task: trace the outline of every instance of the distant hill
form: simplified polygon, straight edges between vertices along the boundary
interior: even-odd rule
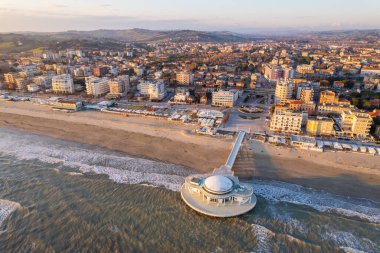
[[[376,41],[380,39],[380,30],[356,30],[317,32],[299,32],[293,31],[288,33],[284,32],[280,33],[256,34],[240,34],[227,31],[205,31],[183,30],[160,31],[156,30],[136,29],[114,30],[105,29],[90,31],[70,31],[49,33],[29,32],[5,33],[0,33],[0,53],[6,53],[26,51],[36,48],[43,47],[48,47],[54,49],[63,49],[73,47],[102,48],[121,48],[125,46],[125,43],[133,43],[170,42],[214,42],[218,43],[229,42],[244,42],[256,40],[271,39],[283,40],[306,39],[345,39],[350,38],[356,40],[363,39],[367,39],[371,41]]]
[[[227,42],[246,41],[247,39],[240,35],[228,32],[210,32],[187,30],[159,31],[140,29],[119,30],[109,30],[79,31],[70,31],[50,34],[57,38],[68,39],[111,39],[122,40],[128,42],[142,42],[146,43],[151,42],[170,41],[181,42]]]

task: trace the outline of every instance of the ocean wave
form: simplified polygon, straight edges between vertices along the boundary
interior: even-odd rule
[[[8,218],[10,214],[14,212],[16,209],[21,208],[21,205],[19,203],[8,200],[2,199],[0,199],[0,226],[2,225],[4,221]]]
[[[286,202],[310,207],[321,212],[335,213],[347,217],[355,217],[375,223],[380,223],[380,204],[372,201],[366,200],[356,199],[335,195],[317,190],[312,189],[293,184],[275,181],[263,180],[253,180],[252,182],[255,194],[268,200]]]
[[[263,226],[256,224],[252,224],[251,226],[253,231],[254,231],[256,236],[257,242],[257,246],[258,250],[253,252],[257,253],[260,253],[271,252],[272,250],[271,242],[273,239],[275,235],[275,233],[267,228]]]
[[[182,166],[176,165],[123,155],[119,155],[100,149],[93,150],[75,143],[58,140],[26,133],[17,133],[17,135],[10,130],[2,130],[0,132],[0,152],[6,155],[11,155],[21,160],[38,160],[45,163],[54,164],[60,163],[64,166],[77,169],[82,173],[88,173],[103,174],[107,175],[109,179],[117,183],[136,184],[144,184],[156,186],[162,186],[170,190],[177,191],[184,181],[184,177],[190,174],[190,171]],[[68,175],[79,175],[69,171]]]
[[[342,231],[335,231],[334,233],[330,232],[328,233],[322,234],[322,237],[327,241],[332,241],[337,244],[338,244],[340,248],[346,252],[352,253],[357,252],[378,252],[378,246],[374,243],[368,239],[364,238],[360,238],[356,236],[351,233]]]

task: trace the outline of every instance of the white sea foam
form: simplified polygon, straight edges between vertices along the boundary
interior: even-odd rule
[[[272,231],[263,226],[256,224],[252,224],[252,230],[255,232],[257,241],[257,251],[253,251],[256,253],[260,253],[263,252],[263,253],[267,252],[271,252],[272,248],[271,246],[271,242],[273,238],[275,235],[276,234]]]
[[[7,200],[1,199],[0,200],[0,225],[7,219],[9,215],[17,209],[21,207],[21,206],[19,203]]]
[[[119,155],[98,149],[92,151],[86,147],[70,142],[61,141],[25,133],[17,133],[17,136],[13,131],[1,129],[0,132],[0,152],[7,155],[11,155],[23,160],[38,160],[46,163],[55,164],[60,163],[65,166],[77,169],[83,173],[91,173],[108,175],[109,179],[117,183],[136,184],[146,184],[156,186],[163,186],[171,190],[178,190],[183,182],[186,175],[190,174],[190,171],[181,166],[123,155]],[[72,172],[68,175],[74,175]]]
[[[373,242],[366,238],[360,238],[356,236],[351,233],[342,231],[336,231],[334,232],[328,232],[324,234],[322,234],[322,237],[327,241],[332,241],[337,244],[338,244],[340,248],[344,250],[346,252],[378,252],[378,246],[376,246]]]
[[[252,180],[255,194],[272,201],[279,201],[308,206],[319,211],[339,214],[348,217],[356,217],[367,220],[374,223],[380,223],[380,204],[371,201],[348,198],[331,194],[292,184],[274,181],[260,180]]]

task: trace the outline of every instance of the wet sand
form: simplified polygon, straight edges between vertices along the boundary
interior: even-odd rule
[[[340,152],[315,152],[283,147],[279,147],[268,144],[250,140],[249,144],[245,143],[242,148],[237,161],[234,167],[235,173],[242,178],[248,178],[271,179],[297,184],[329,192],[340,195],[364,198],[380,201],[380,157],[378,156]]]

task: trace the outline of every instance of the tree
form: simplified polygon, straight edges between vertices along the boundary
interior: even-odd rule
[[[133,68],[130,68],[128,72],[129,75],[131,76],[135,75],[135,72]]]
[[[371,109],[372,104],[370,100],[364,100],[363,103],[363,108],[369,109],[370,107]]]
[[[351,97],[351,99],[350,100],[352,105],[357,106],[359,105],[359,98],[355,97]]]

